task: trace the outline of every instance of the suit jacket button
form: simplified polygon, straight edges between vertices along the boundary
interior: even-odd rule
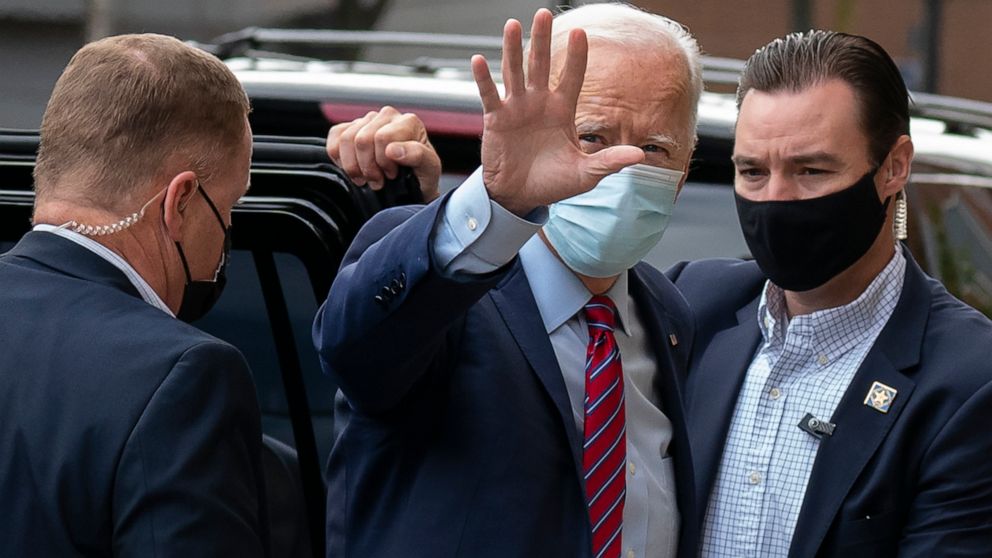
[[[381,306],[385,306],[386,301],[385,300],[382,296],[378,295],[377,294],[374,298],[375,302]]]

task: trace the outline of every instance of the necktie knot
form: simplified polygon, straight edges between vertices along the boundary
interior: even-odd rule
[[[596,328],[607,330],[612,332],[616,328],[617,316],[617,311],[615,305],[609,297],[602,295],[597,295],[592,297],[585,307],[586,318],[590,329]]]

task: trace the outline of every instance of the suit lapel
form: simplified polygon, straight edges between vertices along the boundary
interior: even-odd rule
[[[509,331],[555,405],[562,421],[573,457],[578,477],[582,478],[582,457],[581,450],[582,442],[579,437],[572,414],[571,405],[560,368],[522,266],[517,262],[513,269],[497,288],[489,292]]]
[[[717,332],[709,343],[700,351],[694,351],[693,358],[696,362],[690,365],[690,379],[686,397],[689,432],[695,466],[695,477],[699,516],[698,521],[702,526],[703,517],[724,450],[724,444],[742,384],[761,338],[757,320],[757,311],[759,299],[755,299],[736,313],[737,324]]]
[[[930,295],[926,277],[904,248],[907,267],[903,290],[895,310],[850,384],[831,420],[836,426],[835,434],[822,440],[811,474],[789,554],[790,558],[813,558],[820,547],[841,506],[859,476],[909,401],[915,384],[904,372],[918,365],[930,304]],[[866,396],[876,380],[895,389],[897,394],[886,414],[865,405]]]
[[[636,267],[630,270],[628,289],[647,336],[653,346],[658,368],[654,383],[661,397],[664,412],[673,425],[673,437],[669,448],[676,467],[676,496],[679,512],[686,518],[697,517],[699,503],[695,500],[694,485],[695,485],[691,446],[689,441],[684,402],[685,377],[684,358],[676,359],[675,352],[690,349],[692,342],[689,324],[680,324],[677,328],[675,319],[668,312],[665,296],[653,282],[645,279]],[[695,522],[684,520],[679,545],[679,555],[688,555],[698,542],[698,536]],[[669,335],[677,332],[684,338],[675,338],[678,344],[673,348]]]
[[[681,421],[684,384],[684,371],[677,372],[676,363],[672,353],[677,349],[672,347],[669,335],[678,331],[665,309],[665,302],[662,294],[657,292],[649,282],[645,281],[634,267],[629,273],[629,284],[628,289],[639,317],[643,322],[648,337],[652,342],[660,371],[657,382],[666,412],[675,412],[679,415],[671,419]],[[691,340],[676,338],[677,342],[683,347],[691,344]]]

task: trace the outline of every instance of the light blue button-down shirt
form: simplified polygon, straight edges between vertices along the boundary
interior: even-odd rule
[[[893,312],[903,288],[906,262],[900,245],[885,268],[856,300],[843,306],[788,319],[783,291],[768,281],[759,305],[757,318],[764,341],[749,368],[737,402],[718,473],[705,518],[702,546],[703,557],[741,557],[768,558],[787,557],[820,441],[797,426],[807,413],[829,422],[848,386]]]
[[[435,263],[445,272],[482,273],[494,271],[518,254],[563,375],[577,430],[581,435],[584,422],[585,362],[589,331],[582,310],[591,295],[576,275],[561,262],[535,233],[547,218],[546,209],[540,208],[525,219],[520,219],[488,198],[479,170],[451,195],[434,235]],[[658,369],[654,351],[628,295],[628,277],[625,271],[607,293],[617,307],[621,326],[615,333],[623,365],[627,438],[627,492],[623,518],[622,557],[670,558],[676,555],[679,524],[673,463],[667,451],[672,435],[672,425],[661,409],[661,401],[653,387]]]

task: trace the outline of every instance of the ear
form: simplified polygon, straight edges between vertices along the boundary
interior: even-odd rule
[[[185,171],[172,178],[166,189],[164,204],[163,218],[169,236],[174,242],[182,239],[181,230],[183,223],[183,213],[187,205],[198,190],[198,177],[193,171]]]
[[[883,200],[895,194],[904,188],[909,180],[914,152],[914,148],[911,138],[907,135],[902,135],[897,140],[894,146],[890,151],[888,156],[882,165],[881,170],[882,188],[880,193]]]

